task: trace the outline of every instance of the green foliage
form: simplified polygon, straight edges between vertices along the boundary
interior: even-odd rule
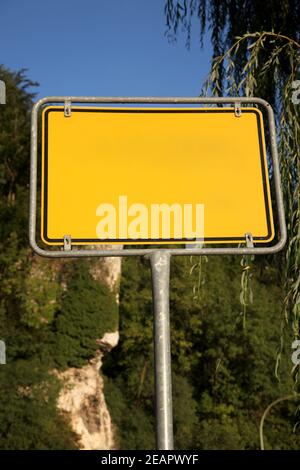
[[[275,77],[282,73],[283,83],[280,147],[290,238],[285,267],[286,297],[280,272],[283,259],[279,257],[277,261],[255,260],[249,273],[247,260],[243,260],[241,285],[239,260],[229,257],[198,261],[178,258],[171,261],[171,314],[175,443],[178,449],[255,449],[259,448],[258,427],[263,412],[274,399],[287,393],[292,385],[290,373],[290,347],[283,344],[281,355],[288,366],[281,370],[279,383],[273,373],[282,304],[284,300],[289,321],[291,310],[294,332],[297,336],[299,283],[298,186],[295,169],[299,161],[299,121],[297,112],[289,102],[291,78],[297,75],[287,75],[296,56],[288,40],[285,50],[283,37],[274,38],[274,33],[254,34],[238,39],[240,45],[231,51],[237,56],[227,58],[227,77],[223,68],[214,67],[211,83],[218,95],[226,79],[231,90],[245,91],[250,95],[256,90],[265,90],[265,98],[274,88],[264,89],[270,78],[270,67],[275,67]],[[56,403],[61,383],[50,373],[53,368],[80,367],[95,354],[98,339],[107,331],[116,330],[118,313],[114,295],[104,286],[94,280],[91,274],[91,263],[79,261],[58,264],[35,260],[27,247],[27,222],[29,139],[29,113],[33,95],[27,91],[32,84],[23,72],[13,73],[0,66],[0,78],[6,80],[9,104],[0,110],[0,338],[6,340],[8,365],[0,367],[0,449],[68,449],[78,446],[77,440],[65,419],[57,410]],[[117,430],[118,446],[124,449],[154,449],[154,388],[150,270],[147,260],[125,259],[120,297],[120,344],[105,360],[105,394]],[[294,431],[296,403],[286,403],[272,410],[265,423],[266,447],[276,449],[296,449],[300,446],[299,428]],[[224,32],[225,19],[215,20],[213,35],[216,45]],[[264,46],[270,60],[264,69],[257,66],[256,57],[264,58]],[[277,59],[282,52],[289,52],[292,62],[283,58],[280,68]],[[241,65],[245,57],[248,62],[244,75],[240,75]],[[247,306],[247,328],[241,328]],[[204,22],[206,13],[201,1],[202,9],[199,14]],[[237,78],[244,81],[237,88]],[[273,38],[276,44],[271,55]],[[224,4],[222,16],[229,5]],[[243,311],[241,316],[241,286]],[[290,17],[289,8],[285,18]],[[259,71],[264,77],[258,79]]]
[[[195,346],[197,338],[202,334],[202,321],[199,315],[199,305],[193,301],[191,293],[193,292],[194,282],[194,278],[188,275],[189,267],[190,269],[188,258],[180,258],[171,263],[171,268],[170,297],[171,321],[172,331],[172,352],[175,362],[178,366],[177,370],[184,374],[189,372],[193,366],[193,361],[199,361],[200,353]]]
[[[286,36],[299,42],[300,34],[300,5],[298,0],[268,0],[261,8],[261,3],[254,0],[237,0],[228,2],[217,0],[165,0],[165,15],[167,27],[167,37],[174,41],[180,33],[185,34],[187,47],[191,45],[192,30],[196,29],[200,37],[202,47],[205,33],[209,31],[213,49],[213,59],[220,58],[235,42],[237,38],[251,33],[260,35],[263,31],[273,32],[276,44],[266,41],[260,52],[260,59],[257,70],[259,73],[265,64],[269,61],[275,48],[283,44],[276,41],[277,34]],[[259,77],[255,76],[252,82],[255,86],[256,95],[264,98],[274,106],[276,106],[277,92],[280,85],[279,77],[286,78],[290,71],[289,57],[283,54],[279,59],[277,65],[278,74],[274,74],[272,69],[268,68],[264,76]],[[243,79],[249,55],[248,47],[252,42],[245,41],[240,43],[238,51],[232,58],[234,69],[231,75],[234,81]],[[226,89],[228,84],[223,80],[226,73],[226,66],[231,64],[222,63],[216,70],[213,78],[215,93],[219,95],[231,93]]]
[[[60,287],[57,273],[48,261],[32,256],[30,259],[30,270],[27,276],[23,277],[23,283],[21,283],[21,291],[19,295],[20,298],[23,303],[24,313],[22,320],[27,325],[35,328],[39,328],[44,324],[52,321],[58,308],[58,299],[60,291]]]
[[[7,105],[1,106],[0,121],[0,192],[7,198],[7,202],[13,206],[16,201],[16,193],[18,188],[27,186],[29,173],[29,157],[30,149],[29,145],[30,135],[30,112],[32,100],[36,94],[29,92],[30,88],[37,86],[37,84],[27,79],[24,69],[18,72],[11,72],[0,64],[0,79],[4,81],[6,85]]]
[[[106,399],[111,415],[113,422],[116,426],[115,431],[117,448],[131,450],[140,449],[147,450],[155,448],[155,439],[153,418],[154,417],[144,411],[143,407],[137,406],[136,402],[131,400],[124,392],[125,385],[123,381],[113,380],[106,378],[104,391]]]
[[[30,145],[30,111],[34,94],[27,90],[36,84],[27,79],[24,71],[13,73],[0,65],[0,79],[5,80],[7,92],[7,104],[0,109],[0,276],[0,338],[6,342],[7,364],[0,366],[0,449],[71,449],[77,447],[77,439],[56,407],[56,402],[59,390],[59,382],[47,372],[51,363],[45,351],[49,335],[42,315],[51,318],[51,313],[43,310],[42,305],[48,302],[54,294],[53,289],[46,293],[47,287],[52,287],[47,278],[49,273],[45,277],[31,276],[30,270],[32,258],[27,247],[28,186]],[[36,295],[34,304],[28,294]]]
[[[0,449],[5,450],[35,450],[76,449],[77,437],[70,431],[63,415],[59,414],[56,408],[56,400],[60,385],[54,376],[49,376],[46,370],[37,360],[17,360],[11,364],[7,364],[5,367],[1,366],[0,375]]]
[[[240,260],[232,257],[214,257],[202,266],[202,294],[195,298],[194,285],[199,273],[195,267],[190,275],[190,264],[187,258],[172,258],[171,281],[171,323],[175,441],[177,449],[259,449],[258,427],[263,411],[271,401],[287,392],[293,383],[288,369],[282,370],[280,383],[274,377],[274,368],[283,292],[280,279],[274,267],[254,261],[251,284],[255,294],[253,302],[248,304],[248,326],[244,329],[240,303]],[[105,360],[104,371],[108,378],[105,392],[114,423],[118,427],[119,447],[125,449],[144,449],[154,448],[153,436],[154,432],[153,413],[154,406],[153,361],[150,321],[151,317],[149,267],[144,260],[126,259],[123,264],[124,276],[121,281],[120,302],[120,343]],[[274,421],[269,420],[266,429],[269,446],[273,448],[295,448],[300,445],[299,431],[293,434],[296,417],[280,408],[274,414]],[[290,349],[283,353],[290,359]]]
[[[105,285],[101,284],[93,279],[89,271],[89,266],[87,262],[83,261],[78,261],[70,265],[70,271],[67,283],[66,291],[62,294],[61,306],[53,323],[52,334],[53,348],[51,349],[53,358],[58,365],[63,368],[70,366],[77,367],[83,366],[86,360],[93,357],[97,349],[97,345],[96,340],[102,338],[105,332],[117,330],[118,321],[118,311],[116,301],[114,295]]]
[[[193,396],[194,390],[187,377],[176,374],[173,374],[172,378],[174,419],[174,440],[175,448],[188,449],[193,449],[193,444],[195,441],[195,435],[198,431],[197,403]]]
[[[197,448],[204,450],[208,449],[211,450],[240,450],[242,446],[242,442],[239,429],[236,423],[231,419],[227,417],[221,421],[217,419],[208,419],[202,422],[197,430]]]
[[[28,246],[27,234],[28,226],[28,195],[30,140],[30,112],[34,95],[28,90],[36,84],[27,79],[24,71],[14,73],[0,65],[0,79],[5,81],[7,89],[7,104],[0,108],[0,299],[0,339],[6,342],[7,365],[0,365],[0,449],[72,449],[78,447],[77,439],[64,416],[58,410],[56,404],[61,385],[60,381],[52,373],[53,368],[83,365],[87,359],[93,357],[97,348],[97,341],[107,331],[117,329],[118,313],[114,294],[105,286],[95,281],[89,271],[91,264],[78,261],[67,263],[45,260],[34,256]]]
[[[300,192],[299,181],[300,155],[300,107],[292,99],[293,89],[292,85],[300,76],[300,44],[292,38],[279,34],[264,31],[260,33],[248,33],[238,38],[230,48],[221,56],[214,60],[211,72],[204,87],[205,94],[210,88],[213,93],[218,93],[218,78],[220,71],[220,67],[227,63],[226,71],[223,80],[227,85],[227,91],[229,95],[245,94],[252,97],[260,91],[259,85],[270,73],[277,78],[276,102],[278,113],[277,119],[279,131],[279,139],[278,143],[283,192],[286,215],[288,238],[287,246],[284,252],[276,258],[278,268],[281,270],[284,279],[285,295],[283,305],[285,323],[291,326],[292,333],[296,339],[300,336],[300,222],[299,213],[300,209],[299,196]],[[236,74],[236,61],[242,44],[246,44],[249,52],[245,59],[243,73]],[[299,373],[299,368],[297,365],[293,372],[296,379]],[[268,60],[265,60],[265,52],[266,46],[269,53]],[[280,67],[285,61],[285,73]]]
[[[269,414],[264,425],[264,447],[268,450],[299,450],[299,432],[297,430],[299,419],[299,413],[295,412],[295,399],[293,402],[287,403],[288,402],[276,406]],[[296,423],[293,429],[291,429],[291,424],[294,420]]]
[[[211,31],[211,37],[213,48],[213,58],[211,70],[202,90],[202,94],[237,96],[257,96],[268,101],[275,109],[279,137],[278,142],[283,191],[288,234],[288,243],[285,251],[276,257],[278,270],[284,275],[285,295],[283,304],[284,318],[281,330],[288,324],[294,338],[298,339],[300,335],[300,194],[299,181],[300,157],[300,106],[292,100],[293,86],[300,77],[300,2],[293,0],[270,0],[262,8],[253,0],[246,3],[242,0],[231,2],[220,2],[216,0],[165,0],[165,13],[169,37],[176,38],[179,31],[185,31],[188,45],[190,44],[193,18],[197,17],[200,24],[200,36],[202,40],[208,25]],[[245,318],[246,302],[245,296],[248,288],[248,274],[244,272],[242,278],[245,288],[242,293],[241,299]],[[299,365],[292,370],[296,381],[299,374]],[[279,353],[277,364],[277,372],[282,358]]]

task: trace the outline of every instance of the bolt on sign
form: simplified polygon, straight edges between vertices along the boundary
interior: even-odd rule
[[[274,228],[262,112],[255,107],[232,108],[209,107],[110,107],[72,106],[66,113],[66,107],[51,105],[44,108],[42,115],[42,176],[41,199],[41,238],[47,245],[63,245],[65,236],[70,235],[73,244],[84,245],[90,244],[189,243],[199,242],[240,244],[245,241],[245,234],[251,233],[255,243],[270,243],[274,237]]]

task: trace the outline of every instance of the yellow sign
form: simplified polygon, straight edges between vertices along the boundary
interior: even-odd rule
[[[66,235],[71,237],[72,244],[138,243],[194,243],[203,241],[207,243],[245,243],[245,233],[251,233],[255,243],[271,241],[274,237],[274,230],[262,114],[257,108],[242,107],[240,116],[236,115],[233,108],[168,108],[72,107],[70,115],[66,117],[63,106],[49,106],[43,111],[42,150],[41,237],[46,244],[62,245]]]

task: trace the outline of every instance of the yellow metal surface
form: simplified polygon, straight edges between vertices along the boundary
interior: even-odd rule
[[[106,108],[72,107],[71,116],[65,118],[63,106],[49,106],[43,111],[42,156],[41,235],[44,242],[51,245],[62,245],[64,235],[71,235],[73,244],[120,243],[169,243],[176,236],[174,223],[172,221],[170,238],[161,240],[163,233],[159,232],[159,240],[154,240],[150,222],[151,204],[204,205],[204,240],[208,243],[239,243],[245,241],[245,233],[251,232],[255,243],[272,241],[274,233],[262,116],[257,108],[242,108],[241,117],[235,116],[233,108]],[[141,239],[134,239],[122,229],[120,218],[120,200],[124,200],[128,207],[138,204],[149,210],[147,224],[143,226]],[[116,207],[116,239],[98,239],[99,207],[102,203]],[[134,219],[137,214],[134,209],[129,213],[127,222]],[[175,239],[174,243],[188,243],[183,239]]]

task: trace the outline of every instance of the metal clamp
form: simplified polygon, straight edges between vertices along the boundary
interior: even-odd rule
[[[6,104],[6,86],[4,81],[2,80],[0,80],[0,104]]]
[[[234,112],[236,117],[241,117],[242,112],[241,107],[241,103],[239,102],[235,102],[234,105]]]
[[[70,117],[71,115],[71,101],[67,100],[66,102],[65,100],[64,107],[64,116],[66,117]]]
[[[64,235],[64,251],[70,251],[71,249],[71,235]]]
[[[251,233],[246,233],[245,235],[247,248],[252,248],[254,247],[253,238],[253,237]]]

